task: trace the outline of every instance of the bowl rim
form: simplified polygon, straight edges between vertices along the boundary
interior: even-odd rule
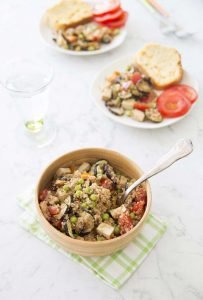
[[[92,150],[90,151],[98,150],[110,152],[111,154],[115,153],[114,154],[118,155],[126,160],[133,165],[136,169],[141,175],[144,173],[142,170],[135,162],[124,155],[116,151],[106,148],[94,147],[90,147],[92,148],[82,148],[70,151],[62,155],[51,161],[43,170],[37,182],[35,190],[35,205],[37,212],[37,218],[43,220],[48,225],[50,229],[54,231],[56,235],[60,238],[66,239],[72,243],[80,245],[107,245],[124,239],[129,235],[130,235],[140,227],[141,227],[146,220],[146,218],[149,214],[149,213],[151,206],[152,198],[151,187],[148,180],[145,181],[146,185],[147,195],[147,203],[144,214],[143,215],[141,219],[131,230],[126,233],[112,239],[107,240],[103,241],[86,241],[74,239],[66,235],[54,227],[44,216],[40,208],[39,203],[38,194],[39,196],[39,187],[44,174],[49,167],[59,160],[64,158],[68,155],[76,153],[83,151],[87,151]]]

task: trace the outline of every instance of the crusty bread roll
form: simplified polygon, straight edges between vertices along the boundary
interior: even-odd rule
[[[163,89],[171,85],[179,82],[182,78],[183,74],[183,70],[181,64],[181,57],[179,53],[176,49],[168,47],[158,44],[147,44],[140,50],[136,54],[135,59],[135,63],[138,69],[148,77],[152,80],[151,81],[155,88],[159,89]]]
[[[90,5],[80,0],[64,0],[47,10],[44,17],[45,21],[50,28],[57,31],[62,30],[63,30],[70,27],[74,27],[78,25],[86,23],[92,20],[93,15],[92,8]]]

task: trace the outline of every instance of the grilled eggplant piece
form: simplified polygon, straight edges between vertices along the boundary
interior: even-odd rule
[[[82,173],[84,172],[88,172],[90,169],[90,164],[86,162],[83,163],[79,166],[78,171]]]
[[[143,97],[143,93],[141,92],[133,85],[130,89],[133,96],[137,98],[139,98]]]
[[[121,116],[124,114],[124,111],[122,107],[119,108],[115,107],[116,108],[112,107],[114,108],[110,107],[109,108],[109,109],[112,113],[116,115]]]
[[[163,121],[163,118],[159,111],[155,108],[152,108],[145,110],[145,115],[147,119],[153,122],[158,123]]]
[[[107,177],[113,181],[115,184],[116,182],[116,175],[112,167],[113,166],[108,165],[110,164],[105,164],[103,168],[103,170]]]
[[[56,176],[59,177],[69,174],[71,174],[71,169],[69,168],[59,168],[56,173]]]
[[[119,97],[113,100],[111,100],[106,103],[108,105],[106,106],[113,107],[120,107],[121,103],[121,99]]]
[[[152,88],[151,84],[150,83],[149,79],[145,78],[143,78],[137,82],[136,85],[137,88],[140,92],[147,93],[151,92]]]
[[[74,236],[72,230],[72,226],[70,221],[67,215],[66,218],[64,225],[64,230],[66,234],[67,235],[68,235],[73,238],[74,238]]]
[[[105,164],[106,165],[108,162],[105,160],[100,160],[98,161],[94,164],[93,165],[90,171],[92,175],[93,174],[95,176],[97,176],[97,174],[103,174],[103,169]]]
[[[127,99],[132,97],[132,94],[129,92],[122,90],[124,91],[122,91],[117,95],[122,99]]]

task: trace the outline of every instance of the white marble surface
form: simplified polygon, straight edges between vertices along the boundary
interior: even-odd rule
[[[28,149],[22,146],[16,137],[16,129],[19,119],[13,102],[2,88],[0,92],[1,102],[0,132],[1,140],[0,154],[1,178],[0,239],[0,300],[11,300],[75,299],[150,300],[154,299],[197,300],[203,299],[203,202],[200,188],[203,183],[203,134],[202,101],[201,97],[191,114],[181,122],[171,127],[155,131],[136,130],[112,123],[95,108],[89,96],[89,85],[95,74],[105,65],[121,56],[134,52],[146,42],[153,41],[166,43],[177,47],[182,54],[184,66],[191,70],[199,81],[201,96],[203,81],[203,66],[202,61],[203,41],[193,40],[182,41],[172,37],[166,37],[161,34],[157,23],[136,0],[123,0],[124,6],[130,11],[129,32],[126,43],[116,51],[97,57],[82,58],[65,56],[46,48],[40,39],[38,28],[39,19],[45,9],[50,5],[51,1],[0,0],[0,36],[1,40],[0,55],[0,65],[10,59],[24,57],[38,57],[51,63],[55,69],[55,79],[52,85],[51,102],[51,111],[59,130],[57,139],[53,145],[42,150]],[[44,166],[59,155],[72,149],[88,146],[100,146],[115,149],[135,160],[146,171],[160,155],[169,149],[172,144],[181,137],[188,137],[193,139],[195,150],[191,156],[175,165],[164,173],[151,180],[153,195],[152,211],[163,218],[168,224],[168,231],[140,268],[119,291],[115,291],[106,285],[80,266],[68,260],[54,250],[49,248],[19,227],[17,220],[21,212],[16,203],[16,195],[28,185],[34,183]],[[203,27],[202,11],[203,5],[202,0],[168,1],[160,0],[186,28],[196,31],[201,31]]]

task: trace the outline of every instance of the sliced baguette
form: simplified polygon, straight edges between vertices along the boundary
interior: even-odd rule
[[[45,14],[44,19],[48,26],[53,30],[57,31],[62,30],[82,24],[84,24],[92,20],[93,15],[92,8],[90,5],[80,0],[64,0],[47,10]]]
[[[140,50],[136,54],[135,59],[135,63],[138,69],[147,76],[151,79],[151,81],[155,88],[159,89],[163,89],[173,84],[177,83],[181,81],[183,75],[183,71],[181,63],[181,57],[179,53],[176,49],[168,47],[158,44],[147,44]]]

